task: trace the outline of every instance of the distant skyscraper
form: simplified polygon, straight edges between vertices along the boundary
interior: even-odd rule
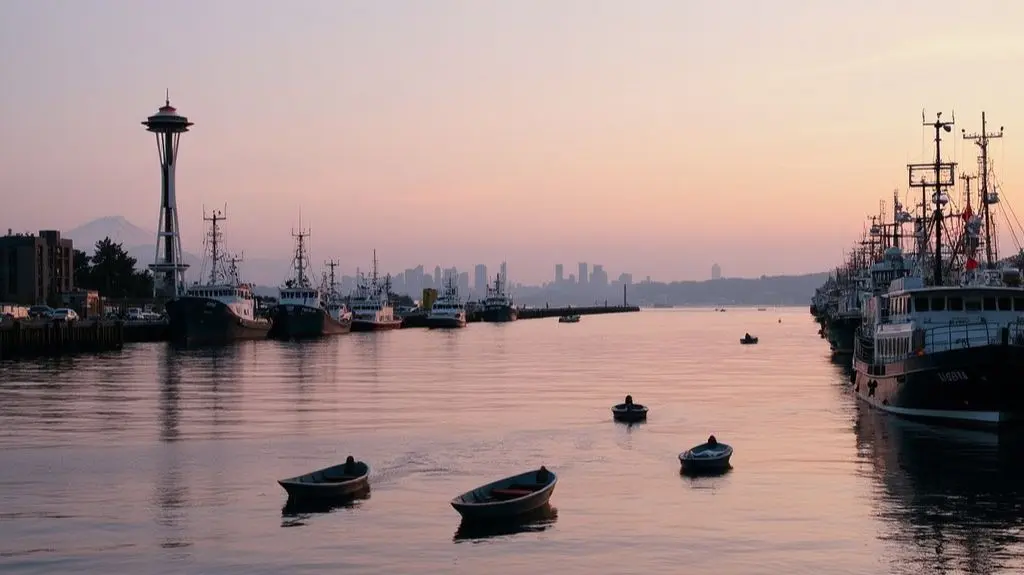
[[[716,280],[721,279],[721,268],[718,263],[713,263],[711,270],[711,279]]]
[[[564,275],[563,277],[564,271],[563,264],[555,264],[555,284],[562,284],[564,281]]]
[[[457,273],[456,281],[460,294],[461,299],[465,300],[469,294],[470,288],[470,274],[467,272]]]
[[[438,264],[434,269],[434,285],[439,287],[442,283],[442,269]]]
[[[578,274],[577,279],[578,283],[582,286],[587,285],[588,281],[588,264],[585,262],[580,262],[578,265]]]
[[[591,276],[590,284],[600,287],[608,286],[608,277],[601,264],[594,264]]]
[[[488,281],[487,268],[485,264],[477,264],[474,269],[474,289],[477,294],[482,295],[486,294],[486,289]]]

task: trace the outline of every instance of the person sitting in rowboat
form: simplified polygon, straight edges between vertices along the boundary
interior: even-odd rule
[[[711,446],[716,446],[718,442],[714,435],[710,435],[707,444]]]
[[[541,485],[546,485],[550,479],[550,473],[543,464],[536,474],[536,482]]]
[[[748,341],[752,340],[752,338],[750,334],[748,333],[746,333],[744,339]]]
[[[343,471],[345,475],[356,475],[356,466],[355,462],[354,457],[350,455],[347,458],[344,465],[344,471]]]
[[[634,405],[633,400],[631,395],[627,395],[625,398],[624,403],[627,409],[632,409]]]

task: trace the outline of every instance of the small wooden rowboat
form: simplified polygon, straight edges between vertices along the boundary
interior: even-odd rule
[[[630,423],[634,422],[645,421],[647,417],[648,409],[646,406],[639,404],[631,404],[621,403],[612,407],[613,420]]]
[[[288,493],[290,498],[307,501],[316,500],[342,499],[355,496],[369,487],[368,478],[370,471],[369,465],[361,461],[357,461],[353,464],[354,470],[346,473],[344,464],[339,464],[294,477],[277,481]]]
[[[716,442],[714,443],[704,443],[694,447],[680,454],[679,459],[683,471],[690,472],[715,472],[724,471],[730,468],[730,459],[734,449],[727,444]]]
[[[496,481],[474,489],[456,497],[451,500],[452,507],[466,519],[501,519],[519,516],[530,512],[542,507],[548,503],[557,482],[557,475],[543,467],[539,470],[533,470]]]

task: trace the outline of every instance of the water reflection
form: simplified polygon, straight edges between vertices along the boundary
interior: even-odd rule
[[[453,537],[453,542],[457,543],[466,541],[479,542],[493,538],[516,535],[520,533],[535,532],[542,532],[550,528],[557,520],[557,509],[549,504],[518,517],[500,521],[492,520],[486,521],[463,519]]]
[[[158,358],[159,397],[158,404],[160,424],[159,437],[162,442],[172,442],[178,440],[180,433],[180,406],[181,364],[172,352],[171,346],[166,346],[161,352]]]
[[[727,467],[716,469],[699,469],[681,468],[679,474],[690,483],[696,485],[713,486],[717,487],[722,482],[711,482],[712,479],[725,477],[733,471],[733,467],[730,463]]]
[[[371,497],[371,490],[368,484],[364,489],[347,497],[322,500],[309,500],[289,498],[282,508],[282,527],[294,527],[306,525],[308,520],[317,515],[331,513],[338,510],[355,509]]]
[[[989,574],[1011,571],[1010,561],[1020,553],[1021,529],[1024,524],[1024,485],[1019,476],[1024,467],[1021,462],[1022,442],[1020,436],[1002,437],[989,433],[938,428],[903,420],[869,409],[861,409],[855,427],[859,456],[870,462],[872,474],[879,488],[877,514],[888,524],[889,530],[880,537],[901,547],[893,566],[894,572],[917,573],[921,572]]]

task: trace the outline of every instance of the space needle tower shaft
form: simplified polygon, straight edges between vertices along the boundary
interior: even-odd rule
[[[155,134],[159,159],[161,167],[161,201],[157,235],[157,242],[154,263],[148,266],[154,276],[154,296],[172,299],[184,294],[185,272],[188,267],[183,261],[176,200],[175,175],[176,161],[180,136],[194,124],[183,116],[170,104],[168,95],[159,111],[142,122],[148,131]]]

